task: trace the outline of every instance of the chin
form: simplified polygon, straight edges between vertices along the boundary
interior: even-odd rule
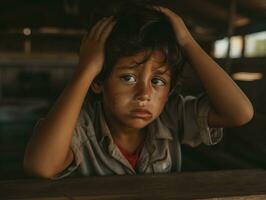
[[[128,122],[126,124],[130,127],[137,129],[141,129],[145,127],[152,122],[152,119],[148,120],[138,119],[133,119]]]

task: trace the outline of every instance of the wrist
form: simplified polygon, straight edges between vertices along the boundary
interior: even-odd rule
[[[194,40],[191,34],[188,29],[187,29],[185,25],[184,25],[181,30],[182,31],[179,31],[177,35],[177,39],[181,47],[184,48],[191,43],[193,43],[193,39]]]
[[[99,73],[97,70],[94,69],[97,68],[93,66],[91,67],[85,67],[82,65],[78,65],[78,66],[75,71],[74,74],[73,78],[77,80],[78,79],[84,79],[84,81],[89,81],[94,79]]]
[[[77,73],[82,73],[89,74],[97,76],[100,73],[101,69],[101,68],[97,66],[100,64],[89,62],[91,63],[79,63],[76,70]]]
[[[184,38],[183,38],[180,44],[180,45],[185,51],[190,48],[192,47],[190,46],[193,46],[196,42],[190,33]]]

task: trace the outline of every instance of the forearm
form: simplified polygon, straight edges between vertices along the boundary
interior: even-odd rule
[[[253,116],[253,109],[252,105],[247,97],[224,70],[208,55],[201,48],[194,40],[191,36],[188,43],[183,47],[187,58],[189,62],[193,68],[196,72],[202,83],[208,95],[213,108],[219,115],[223,116],[228,119],[233,121],[237,120],[241,121],[241,116],[246,117],[251,114]]]
[[[89,87],[95,75],[89,72],[76,72],[74,76],[62,93],[48,114],[45,119],[41,124],[36,130],[29,143],[25,155],[24,164],[25,168],[27,168],[32,171],[37,171],[34,173],[52,174],[59,171],[65,160],[69,150],[71,140],[76,123],[84,100]]]
[[[205,89],[208,94],[212,106],[208,116],[209,122],[212,121],[214,126],[224,126],[239,125],[245,123],[251,119],[253,115],[253,109],[252,105],[246,96],[241,90],[234,82],[217,63],[205,53],[192,37],[182,19],[172,11],[166,8],[160,7],[155,9],[157,9],[164,13],[169,19],[172,24],[174,30],[176,35],[176,38],[179,44],[184,51],[189,62],[196,72],[202,83]]]
[[[84,100],[88,90],[93,80],[102,70],[104,62],[104,50],[105,42],[112,29],[115,24],[113,17],[105,18],[98,21],[86,35],[84,35],[80,48],[79,62],[79,66],[72,79],[48,114],[43,123],[37,128],[36,132],[31,139],[25,152],[24,167],[27,171],[34,171],[34,174],[40,174],[43,176],[48,177],[52,176],[56,173],[62,171],[71,161],[73,157],[70,149],[70,145],[75,126]]]

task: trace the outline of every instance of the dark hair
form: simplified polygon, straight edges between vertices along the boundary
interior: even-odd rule
[[[114,65],[115,65],[119,58],[126,56],[132,56],[139,52],[145,51],[146,55],[141,63],[146,62],[149,58],[154,50],[159,50],[165,55],[164,63],[166,63],[170,66],[171,78],[171,91],[181,85],[181,76],[184,64],[184,57],[181,49],[176,39],[175,33],[169,19],[161,12],[153,8],[151,4],[146,4],[133,2],[129,3],[128,0],[126,4],[121,4],[115,9],[113,9],[113,15],[116,21],[116,23],[105,44],[105,59],[103,69],[100,74],[96,77],[95,81],[99,82],[103,82],[110,74]]]

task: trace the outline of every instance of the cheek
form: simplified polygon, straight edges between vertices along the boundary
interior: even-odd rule
[[[161,111],[163,110],[164,106],[168,99],[168,94],[169,94],[168,90],[164,90],[166,91],[163,91],[157,94],[155,98],[153,99],[155,100],[154,104],[157,105],[158,110]]]
[[[108,104],[111,109],[117,109],[124,106],[128,104],[132,98],[133,93],[130,89],[123,87],[119,86],[119,84],[109,84],[109,85],[105,87],[104,96],[104,101]]]

